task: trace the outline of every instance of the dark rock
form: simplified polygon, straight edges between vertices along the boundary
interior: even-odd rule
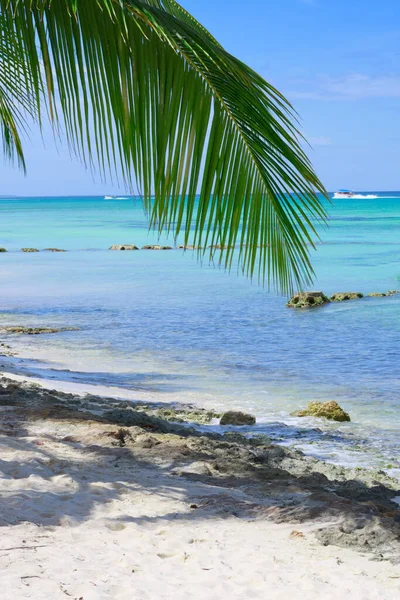
[[[253,425],[256,423],[256,419],[253,415],[245,413],[238,411],[228,411],[222,415],[220,421],[220,425],[229,425],[238,426]]]
[[[1,247],[0,248],[0,252],[7,252],[7,250],[5,248]]]
[[[337,421],[342,422],[346,422],[351,420],[349,414],[342,409],[337,402],[333,401],[323,403],[321,402],[310,402],[306,409],[294,412],[292,416],[304,417],[308,416],[319,417]]]
[[[191,250],[197,250],[202,248],[200,246],[186,245],[180,245],[179,244],[178,249]]]
[[[328,297],[324,295],[324,293],[320,291],[310,291],[308,292],[301,292],[294,295],[289,301],[286,306],[293,308],[311,308],[321,306],[329,302]]]
[[[395,295],[400,294],[400,290],[389,290],[386,295],[389,296],[391,296]]]
[[[364,296],[362,293],[358,292],[344,292],[340,293],[336,293],[334,294],[330,297],[331,302],[339,302],[363,298]]]
[[[127,244],[123,245],[113,245],[109,248],[110,250],[123,251],[128,251],[139,250],[138,246]]]

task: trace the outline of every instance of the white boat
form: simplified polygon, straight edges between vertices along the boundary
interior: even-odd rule
[[[113,196],[106,195],[105,194],[104,199],[107,200],[115,199],[115,197]]]
[[[338,190],[338,191],[334,193],[333,199],[350,199],[355,197],[355,193],[349,190]]]
[[[377,195],[373,194],[366,194],[354,193],[353,191],[347,190],[339,190],[333,194],[333,199],[377,199],[378,197]]]
[[[128,197],[119,197],[106,195],[104,198],[106,200],[127,200],[130,198]]]

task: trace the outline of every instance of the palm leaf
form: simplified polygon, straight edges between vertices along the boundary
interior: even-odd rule
[[[308,253],[316,233],[315,224],[326,216],[318,195],[325,192],[302,148],[294,112],[283,96],[251,69],[227,53],[205,29],[174,0],[0,0],[0,12],[17,49],[28,55],[25,82],[27,96],[41,98],[41,88],[46,89],[48,112],[53,121],[64,129],[72,148],[90,165],[97,165],[103,174],[122,178],[131,186],[137,186],[143,197],[152,225],[203,248],[221,246],[226,249],[209,251],[228,268],[233,264],[234,247],[238,247],[238,266],[246,273],[267,281],[285,292],[309,282],[313,274]]]
[[[5,157],[11,161],[15,159],[24,170],[26,169],[22,145],[21,134],[27,129],[26,115],[34,119],[38,113],[37,96],[32,97],[26,86],[26,80],[29,75],[26,70],[27,57],[24,49],[16,45],[14,36],[10,32],[2,15],[0,13],[0,136],[3,142],[3,152]]]

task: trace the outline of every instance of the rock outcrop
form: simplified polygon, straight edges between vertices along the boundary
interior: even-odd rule
[[[342,292],[340,293],[336,293],[331,296],[330,301],[333,302],[339,302],[352,300],[362,298],[365,296],[360,292]]]
[[[311,308],[321,306],[329,302],[329,297],[325,296],[323,292],[319,291],[311,291],[307,292],[301,292],[296,294],[291,298],[287,304],[288,307],[295,308]]]
[[[337,402],[333,401],[329,401],[324,403],[320,402],[310,402],[306,409],[294,412],[291,416],[305,417],[310,416],[324,418],[340,422],[347,422],[351,420],[349,414],[342,409]]]
[[[39,250],[35,248],[21,248],[21,251],[27,253],[39,252]]]
[[[77,327],[63,327],[59,328],[41,327],[35,327],[13,326],[6,326],[0,327],[0,331],[8,333],[32,335],[47,334],[57,333],[65,331],[76,331],[80,329]]]
[[[249,414],[238,411],[228,411],[222,415],[220,421],[220,425],[229,425],[238,426],[253,425],[256,423],[256,419],[254,415]]]
[[[142,250],[172,250],[172,247],[168,246],[154,245],[146,245],[142,247]]]
[[[66,252],[66,250],[57,248],[45,248],[44,251],[55,252]]]
[[[138,246],[127,244],[123,245],[113,245],[109,248],[110,250],[121,251],[130,251],[139,250]]]
[[[388,295],[387,293],[379,292],[373,292],[368,294],[368,297],[386,297]]]
[[[7,252],[7,250],[5,248],[1,247],[0,250],[0,252]]]

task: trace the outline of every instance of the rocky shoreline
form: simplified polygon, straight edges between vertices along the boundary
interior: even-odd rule
[[[188,480],[205,484],[215,491],[215,503],[210,496],[205,505],[201,498],[191,498],[191,510],[199,519],[207,512],[207,519],[223,514],[250,520],[265,520],[296,525],[311,525],[318,541],[323,545],[333,545],[352,548],[371,555],[376,559],[400,563],[400,505],[392,499],[400,495],[399,482],[382,471],[360,468],[350,469],[326,463],[306,456],[301,452],[274,445],[265,435],[248,438],[232,427],[223,434],[209,433],[198,427],[217,417],[213,411],[199,409],[190,405],[153,405],[123,401],[91,395],[81,396],[46,389],[28,382],[21,383],[2,377],[0,381],[0,433],[4,445],[20,443],[33,448],[53,443],[83,450],[97,456],[114,457],[116,466],[123,463],[131,468],[145,465],[154,479],[152,485],[156,486],[160,471],[180,485],[179,481]],[[18,519],[18,505],[7,511],[8,519]],[[239,491],[243,500],[237,500]]]

